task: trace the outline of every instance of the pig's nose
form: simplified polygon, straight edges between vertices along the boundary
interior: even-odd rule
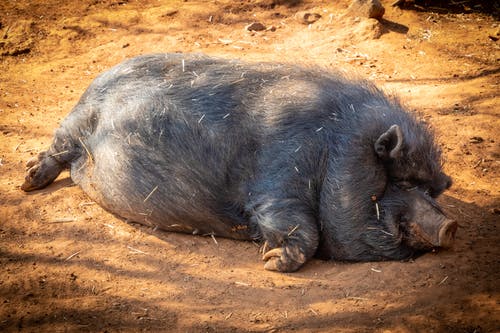
[[[457,222],[450,219],[446,219],[443,223],[439,231],[439,246],[445,248],[451,247],[453,244],[455,238],[455,234],[457,230],[458,226]]]

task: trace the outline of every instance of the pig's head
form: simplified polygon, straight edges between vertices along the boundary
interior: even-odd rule
[[[442,167],[440,151],[433,141],[433,137],[425,126],[408,128],[397,125],[392,125],[383,133],[379,136],[374,145],[375,153],[385,166],[387,173],[387,183],[385,192],[380,201],[379,214],[384,214],[384,223],[401,242],[401,247],[406,247],[413,250],[427,250],[438,247],[448,247],[452,245],[457,227],[457,223],[447,218],[434,200],[440,194],[451,186],[451,178],[442,171]]]
[[[384,260],[397,260],[410,257],[422,251],[426,251],[439,247],[448,247],[452,244],[457,227],[457,223],[448,219],[436,203],[434,199],[451,186],[451,179],[442,170],[441,154],[432,134],[425,125],[405,113],[385,117],[378,116],[371,122],[366,122],[361,135],[362,139],[352,141],[354,146],[361,147],[359,154],[354,148],[348,151],[343,162],[329,161],[327,174],[324,179],[320,197],[322,203],[320,207],[321,242],[317,255],[324,258],[359,261]],[[397,124],[386,123],[394,119]]]

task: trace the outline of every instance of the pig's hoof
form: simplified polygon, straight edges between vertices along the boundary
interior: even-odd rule
[[[26,166],[28,168],[24,183],[20,186],[23,191],[31,191],[36,189],[39,188],[39,183],[38,185],[36,181],[37,177],[38,172],[39,174],[40,165],[37,158],[34,158],[29,161],[28,162]]]
[[[59,174],[62,170],[61,166],[55,159],[51,157],[46,155],[45,153],[41,153],[39,156],[28,161],[26,165],[27,169],[27,174],[24,182],[21,186],[22,190],[27,192],[43,188],[50,184]]]
[[[263,257],[263,260],[266,261],[264,268],[271,271],[290,272],[296,271],[298,269],[303,265],[306,260],[305,256],[298,247],[287,246],[279,248],[275,248],[271,250],[266,252]]]

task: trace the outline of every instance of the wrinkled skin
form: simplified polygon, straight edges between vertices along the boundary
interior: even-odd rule
[[[135,58],[118,65],[97,77],[56,132],[51,146],[28,164],[28,173],[21,189],[28,191],[39,189],[51,183],[63,169],[70,168],[72,179],[94,200],[110,211],[128,220],[155,226],[164,230],[205,235],[209,234],[238,239],[259,239],[265,243],[265,269],[285,272],[297,270],[314,255],[322,258],[354,261],[400,259],[437,247],[451,245],[457,224],[447,219],[433,200],[452,184],[450,178],[442,172],[440,153],[427,127],[367,82],[347,79],[336,73],[277,64],[250,64],[189,54],[158,54]]]

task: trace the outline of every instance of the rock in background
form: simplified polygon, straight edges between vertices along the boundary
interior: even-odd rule
[[[385,9],[379,0],[353,0],[353,1],[345,13],[346,16],[362,17],[378,19],[378,20],[382,19],[385,12]]]

